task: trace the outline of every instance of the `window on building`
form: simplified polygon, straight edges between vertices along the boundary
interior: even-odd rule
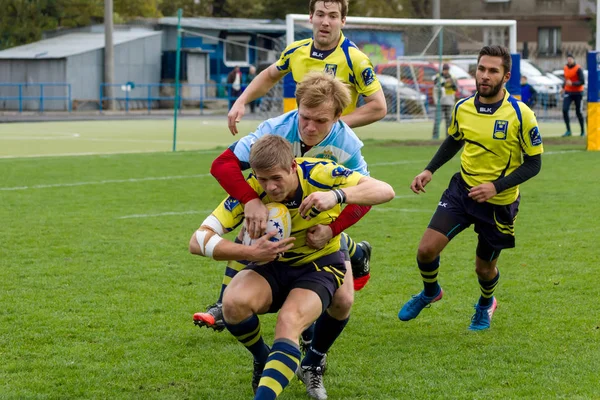
[[[484,29],[484,45],[496,45],[507,46],[507,28],[503,27],[488,27]]]
[[[237,66],[249,66],[249,48],[248,46],[251,39],[250,36],[228,35],[225,42],[224,61],[225,65],[230,67]]]
[[[546,55],[551,56],[560,54],[561,44],[561,29],[558,27],[539,27],[538,30],[538,55]]]

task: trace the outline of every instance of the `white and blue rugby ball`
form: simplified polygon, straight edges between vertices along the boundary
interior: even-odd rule
[[[277,202],[267,203],[266,205],[269,211],[266,232],[278,231],[276,232],[278,233],[269,240],[276,242],[289,237],[291,233],[291,227],[292,225],[290,212],[286,206]],[[252,245],[257,239],[251,239],[244,226],[242,242],[245,245]]]

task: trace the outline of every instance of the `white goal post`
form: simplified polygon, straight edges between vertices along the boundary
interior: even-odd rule
[[[358,17],[348,16],[345,23],[350,23],[374,25],[405,26],[428,26],[432,27],[449,26],[491,27],[489,26],[506,27],[509,29],[509,39],[508,48],[511,53],[517,53],[517,20],[492,20],[484,19],[476,20],[454,19],[414,19],[392,18]],[[308,21],[310,15],[306,14],[286,14],[286,35],[287,45],[291,44],[294,40],[294,21]]]

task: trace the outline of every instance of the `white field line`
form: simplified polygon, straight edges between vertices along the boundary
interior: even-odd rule
[[[92,137],[88,138],[72,135],[70,136],[51,137],[45,136],[29,136],[25,137],[17,136],[0,136],[0,140],[22,141],[57,140],[74,140],[80,142],[104,142],[127,143],[172,143],[172,139],[130,139],[108,138],[96,138]],[[193,141],[177,141],[177,144],[187,144],[220,145],[224,145],[219,142]]]
[[[198,210],[197,211],[193,211],[171,212],[166,212],[154,214],[137,214],[122,216],[116,219],[123,219],[146,218],[156,217],[169,216],[182,215],[199,214],[208,214],[214,210]]]
[[[431,213],[435,210],[430,209],[426,210],[422,209],[409,209],[405,208],[383,207],[373,207],[372,209],[373,211],[384,212],[395,212],[416,213]]]
[[[0,159],[14,159],[37,158],[57,157],[80,156],[106,156],[126,154],[158,153],[171,155],[186,154],[181,152],[171,152],[157,151],[155,148],[150,150],[140,150],[126,151],[104,152],[90,152],[68,153],[43,154],[21,155],[8,155],[0,156]],[[195,151],[203,154],[216,153],[222,153],[223,150],[195,150]]]
[[[133,183],[151,181],[185,179],[202,178],[210,176],[210,174],[200,174],[196,175],[171,176],[157,177],[135,178],[126,179],[80,182],[53,184],[45,184],[29,186],[7,187],[0,187],[0,191],[14,191],[34,189],[59,188],[62,187],[72,187],[92,185],[99,185],[119,183]]]

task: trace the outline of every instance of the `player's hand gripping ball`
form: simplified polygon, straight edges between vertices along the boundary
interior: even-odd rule
[[[270,240],[274,242],[290,237],[292,224],[290,212],[286,206],[277,202],[267,203],[266,205],[269,211],[267,226],[266,230],[263,235],[267,232],[271,232],[275,231],[276,233]],[[242,244],[250,246],[258,239],[251,239],[249,234],[244,227],[243,233]]]

